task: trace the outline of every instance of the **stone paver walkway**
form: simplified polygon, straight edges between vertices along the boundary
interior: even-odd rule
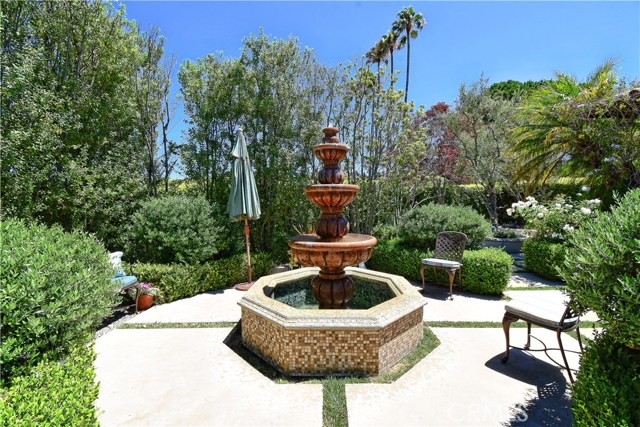
[[[100,420],[102,426],[221,426],[322,425],[322,386],[318,384],[276,384],[258,372],[224,343],[232,329],[226,328],[165,329],[115,329],[96,339],[96,375],[101,387],[97,405],[101,411]],[[501,328],[432,328],[442,344],[394,384],[351,384],[346,387],[349,426],[481,425],[571,425],[567,375],[549,357],[561,362],[560,352],[527,352],[515,349],[505,366],[499,360],[504,351],[504,336]],[[241,318],[237,302],[244,294],[233,289],[204,294],[149,309],[126,322],[133,324],[158,323],[235,322]],[[425,321],[501,321],[505,300],[457,292],[452,301],[446,301],[446,288],[428,285],[423,294],[428,301],[424,317]],[[565,298],[559,290],[515,290],[506,292],[508,298],[533,298],[559,302]],[[557,348],[555,333],[537,328],[533,332],[550,348]],[[512,345],[521,346],[526,340],[526,329],[512,329]],[[577,342],[564,333],[563,341],[569,349],[577,349]],[[569,352],[571,366],[578,368],[578,356]],[[543,344],[533,340],[533,348],[543,348]]]

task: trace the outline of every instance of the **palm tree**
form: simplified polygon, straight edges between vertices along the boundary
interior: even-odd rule
[[[392,31],[398,34],[405,34],[399,39],[400,46],[407,46],[407,60],[406,81],[404,102],[407,102],[409,82],[410,58],[410,40],[416,38],[418,34],[418,31],[422,30],[426,24],[426,21],[421,13],[416,13],[413,8],[410,6],[401,10],[397,15],[398,19],[392,24]]]
[[[558,173],[584,177],[591,186],[611,188],[630,176],[627,185],[634,186],[633,177],[637,170],[637,149],[633,150],[630,144],[625,142],[634,139],[625,131],[633,127],[624,127],[624,120],[613,117],[603,106],[611,105],[624,87],[618,80],[614,62],[606,61],[581,83],[572,76],[560,73],[528,96],[518,114],[523,120],[523,124],[515,130],[515,142],[512,148],[518,169],[514,179],[527,181],[529,189],[539,187]]]
[[[378,86],[380,86],[380,72],[379,74],[380,63],[385,60],[388,53],[386,46],[383,39],[380,39],[365,55],[366,59],[368,63],[375,63],[377,66],[377,72]]]
[[[399,37],[399,33],[392,31],[390,31],[382,37],[381,41],[384,47],[388,53],[390,57],[391,86],[393,89],[394,79],[394,56],[393,58],[394,51],[400,48]]]

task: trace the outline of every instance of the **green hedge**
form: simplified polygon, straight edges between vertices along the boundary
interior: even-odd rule
[[[575,426],[640,426],[640,351],[635,351],[616,343],[611,334],[607,333],[595,339],[583,354],[576,382],[572,392],[572,408]]]
[[[560,280],[561,278],[557,270],[563,265],[565,256],[565,245],[557,243],[553,243],[533,237],[524,241],[522,247],[526,268],[541,277],[553,280]]]
[[[159,303],[166,303],[196,295],[208,291],[222,289],[228,286],[247,281],[247,272],[246,255],[240,254],[229,258],[225,258],[201,265],[193,265],[173,264],[169,265],[136,263],[129,266],[130,273],[137,277],[139,281],[150,283],[160,291],[157,298]],[[269,255],[264,253],[254,253],[252,257],[252,276],[253,280],[270,273],[275,264]]]
[[[419,248],[435,248],[437,234],[443,231],[453,231],[462,232],[467,235],[467,248],[479,248],[482,244],[483,240],[491,234],[491,227],[489,222],[480,214],[470,207],[464,206],[453,206],[430,203],[413,209],[402,216],[398,230],[399,238],[408,246]]]
[[[499,295],[506,289],[510,277],[512,258],[501,249],[491,248],[486,248],[479,250],[468,250],[464,252],[462,274],[462,285],[464,289],[480,294]],[[434,253],[404,246],[399,240],[379,242],[374,249],[373,254],[367,263],[368,267],[374,270],[403,276],[409,280],[421,282],[420,271],[421,259],[433,256]],[[448,283],[448,276],[443,270],[436,270],[438,275],[438,283]],[[433,269],[427,268],[425,272],[425,282],[434,282]]]
[[[93,347],[79,346],[65,359],[58,361],[42,360],[28,375],[14,376],[11,387],[0,390],[0,418],[5,426],[99,426],[94,403],[98,396],[98,385],[95,381],[93,365],[95,354]]]
[[[46,357],[50,360],[60,360],[67,356],[73,347],[86,345],[92,339],[94,331],[104,318],[110,315],[119,298],[110,281],[113,274],[106,251],[93,236],[77,233],[66,233],[60,228],[26,224],[8,218],[0,223],[0,233],[2,240],[0,262],[0,311],[2,315],[0,353],[3,381],[9,381],[13,375],[28,373],[30,368]]]

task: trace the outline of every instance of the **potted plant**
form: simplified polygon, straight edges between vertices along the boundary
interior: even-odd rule
[[[136,302],[136,310],[141,311],[145,310],[151,307],[153,303],[155,297],[158,293],[158,289],[153,287],[151,283],[140,283],[137,285],[138,291],[138,296]]]

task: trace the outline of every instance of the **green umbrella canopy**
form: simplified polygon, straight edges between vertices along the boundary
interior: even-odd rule
[[[227,212],[232,220],[237,221],[248,219],[254,220],[259,218],[261,214],[259,198],[244,136],[242,129],[238,129],[237,140],[231,152],[233,158],[231,166],[231,190],[228,201],[227,208]]]

